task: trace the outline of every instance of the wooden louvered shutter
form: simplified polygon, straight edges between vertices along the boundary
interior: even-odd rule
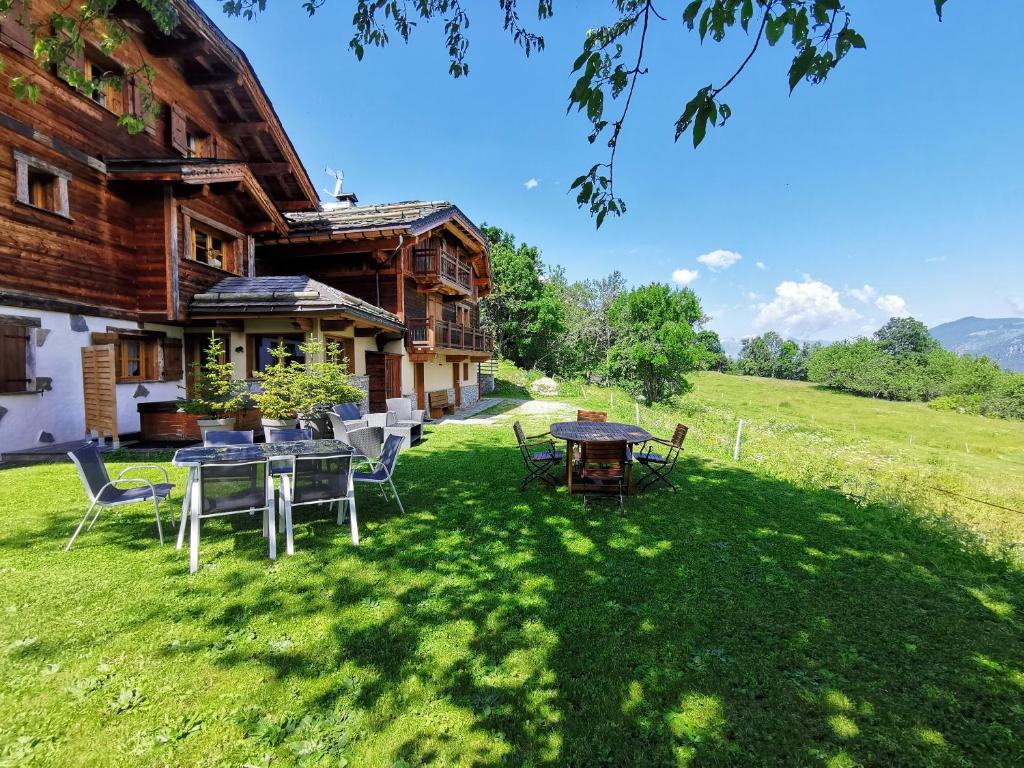
[[[144,120],[145,124],[145,132],[153,136],[156,129],[153,118],[145,113],[145,107],[143,95],[145,86],[143,78],[137,74],[132,76],[128,84],[129,92],[130,108],[131,114]]]
[[[170,139],[171,147],[179,152],[184,156],[188,154],[187,131],[187,119],[184,110],[177,104],[172,104],[170,111]]]
[[[27,349],[30,338],[29,328],[21,325],[0,325],[0,392],[23,392],[27,390],[29,382],[27,367]]]
[[[4,18],[0,19],[0,43],[28,56],[33,56],[34,43],[30,25],[30,19],[28,10],[15,4]]]
[[[160,379],[164,381],[176,381],[182,378],[184,370],[183,365],[183,348],[182,341],[178,339],[165,338],[162,343],[162,368],[160,372]]]
[[[116,447],[118,440],[116,405],[115,346],[111,345],[81,347],[83,379],[83,389],[86,433],[95,430],[99,435],[110,434]]]

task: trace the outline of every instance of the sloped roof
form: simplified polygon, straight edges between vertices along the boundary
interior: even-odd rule
[[[396,330],[404,330],[404,326],[396,315],[370,303],[306,276],[230,277],[223,279],[205,292],[194,295],[190,307],[190,314],[196,317],[225,316],[236,316],[240,314],[342,314]]]
[[[419,235],[453,219],[486,248],[486,238],[479,228],[455,205],[447,201],[405,201],[395,203],[342,206],[325,204],[320,211],[286,214],[290,226],[289,237],[370,232]]]

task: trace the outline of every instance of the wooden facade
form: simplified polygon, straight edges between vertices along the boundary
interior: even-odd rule
[[[250,274],[254,235],[269,231],[283,232],[287,226],[279,209],[315,209],[319,200],[257,81],[239,54],[191,3],[183,2],[173,45],[140,16],[131,16],[137,39],[117,49],[111,66],[130,69],[145,61],[157,72],[152,85],[161,109],[145,131],[133,136],[117,124],[119,111],[133,112],[134,82],[124,82],[121,98],[103,105],[60,79],[0,33],[5,78],[28,77],[41,88],[37,101],[18,101],[9,87],[0,88],[0,273],[0,299],[16,305],[19,298],[55,307],[75,305],[101,313],[151,321],[185,321],[191,295],[210,286],[226,274]],[[239,252],[230,269],[220,269],[192,260],[187,233],[190,210]],[[62,176],[67,198],[65,208],[34,201],[18,184],[37,170],[43,175]],[[59,3],[39,0],[31,5],[31,22],[42,24]],[[88,44],[85,56],[98,55],[98,47]],[[209,85],[214,75],[224,77],[216,88]],[[181,144],[180,134],[190,137],[191,145]],[[3,29],[13,28],[11,19],[3,20]]]

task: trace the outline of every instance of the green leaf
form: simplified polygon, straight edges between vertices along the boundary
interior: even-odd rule
[[[754,12],[753,4],[753,0],[744,0],[741,11],[741,15],[740,19],[742,28],[746,31],[748,30],[749,24]]]
[[[809,72],[814,62],[816,55],[816,50],[813,46],[808,46],[801,51],[794,59],[789,72],[789,80],[791,94],[796,86]]]
[[[945,4],[948,0],[934,0],[936,12],[941,22],[943,18],[943,9]]]
[[[683,15],[683,19],[689,29],[693,30],[696,17],[703,4],[703,0],[692,0],[685,9]]]
[[[786,19],[782,16],[769,18],[766,25],[766,39],[772,47],[780,40],[785,30],[786,24]]]

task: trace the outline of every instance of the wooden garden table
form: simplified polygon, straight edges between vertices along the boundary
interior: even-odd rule
[[[587,442],[624,442],[631,446],[649,441],[654,437],[641,427],[629,424],[610,422],[591,422],[571,421],[550,424],[550,432],[553,437],[566,441],[566,475],[568,491],[571,495],[573,491],[573,449],[576,444]],[[626,493],[632,493],[632,463],[627,466],[628,481]]]

